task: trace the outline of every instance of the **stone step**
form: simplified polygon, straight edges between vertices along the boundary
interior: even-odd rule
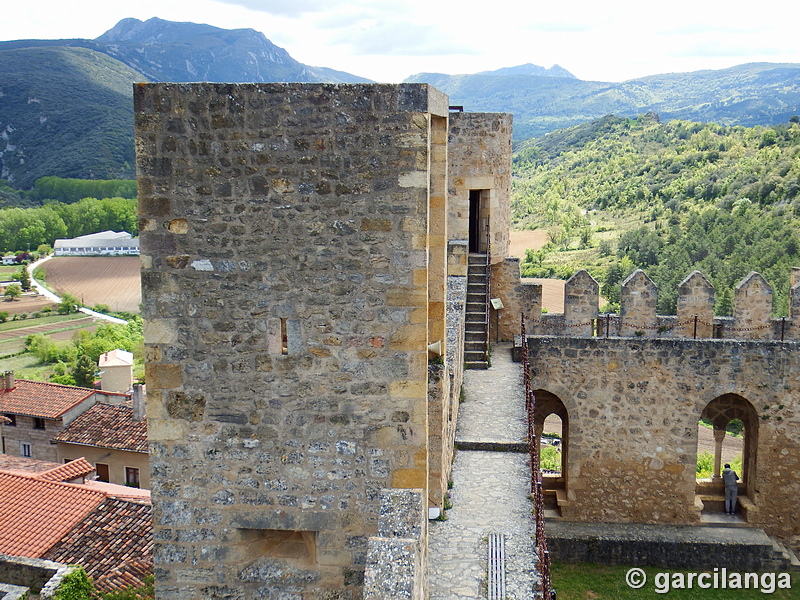
[[[468,256],[468,264],[485,264],[487,260],[486,254],[474,253],[470,253]]]
[[[466,369],[473,370],[484,370],[488,369],[488,363],[485,361],[465,361],[464,365]]]
[[[470,342],[478,342],[485,343],[486,339],[486,332],[482,330],[469,331],[465,331],[465,343]]]

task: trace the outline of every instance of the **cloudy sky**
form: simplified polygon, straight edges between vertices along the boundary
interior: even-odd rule
[[[620,81],[652,74],[723,68],[748,62],[800,62],[800,39],[796,33],[800,4],[783,0],[764,0],[746,3],[742,0],[674,0],[656,3],[639,0],[552,0],[546,4],[528,0],[488,0],[484,3],[466,0],[139,0],[135,2],[112,0],[31,0],[4,7],[0,30],[0,40],[27,39],[96,38],[126,16],[144,20],[152,17],[208,24],[227,29],[254,28],[302,63],[333,68],[383,82],[397,82],[417,72],[469,73],[528,63],[548,67],[558,64],[584,80]]]

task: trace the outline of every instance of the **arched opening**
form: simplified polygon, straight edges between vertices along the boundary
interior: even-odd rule
[[[754,407],[744,398],[736,394],[725,394],[714,399],[703,410],[698,427],[698,438],[696,494],[703,503],[703,520],[714,520],[725,516],[724,485],[722,478],[723,465],[728,462],[739,477],[736,517],[747,519],[748,511],[754,506],[755,490],[755,477],[757,461],[758,419]]]
[[[566,408],[561,400],[555,395],[545,390],[537,389],[535,393],[536,401],[534,416],[534,428],[536,436],[536,443],[540,443],[541,457],[549,459],[541,466],[548,467],[543,473],[544,507],[546,511],[553,511],[560,516],[560,507],[567,502],[567,494],[569,443],[569,420]]]

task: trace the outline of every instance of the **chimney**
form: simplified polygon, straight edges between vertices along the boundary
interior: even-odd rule
[[[145,401],[145,392],[143,384],[135,384],[133,387],[132,401],[133,399],[133,420],[139,422],[143,420],[146,414]]]
[[[15,379],[13,371],[7,371],[2,374],[0,385],[0,391],[12,391],[15,387]]]

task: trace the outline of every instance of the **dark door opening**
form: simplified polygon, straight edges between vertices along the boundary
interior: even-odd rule
[[[481,235],[482,231],[481,224],[481,190],[470,190],[469,195],[469,253],[481,253]]]

